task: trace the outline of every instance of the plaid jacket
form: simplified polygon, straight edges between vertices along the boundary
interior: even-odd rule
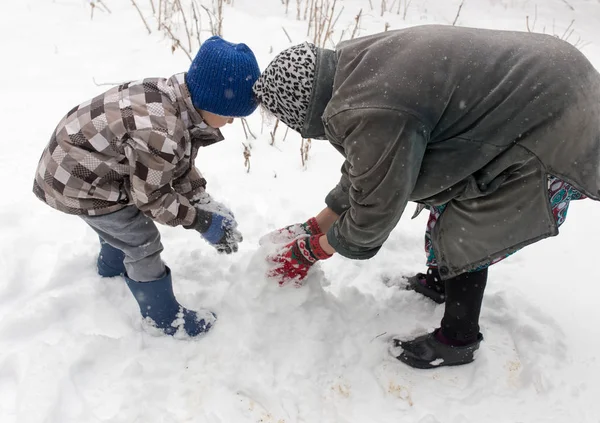
[[[168,79],[152,78],[123,84],[73,108],[59,123],[41,157],[36,173],[33,191],[37,197],[55,209],[71,214],[92,216],[107,214],[133,204],[157,222],[172,226],[193,224],[197,211],[190,203],[191,198],[205,189],[206,181],[193,164],[199,148],[224,139],[219,131],[208,127],[194,108],[182,73]]]

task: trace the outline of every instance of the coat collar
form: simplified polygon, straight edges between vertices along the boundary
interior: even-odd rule
[[[202,145],[206,146],[225,139],[219,129],[209,127],[203,120],[197,109],[193,106],[190,93],[185,80],[186,73],[178,73],[169,78],[168,82],[174,89],[176,100],[179,106],[181,117],[186,128],[194,134],[193,139],[203,139]]]
[[[324,111],[332,96],[334,78],[336,70],[337,58],[335,51],[326,49],[319,48],[317,53],[316,70],[313,87],[305,121],[301,133],[302,138],[325,139],[325,130],[322,118]]]
[[[200,126],[205,125],[202,118],[197,110],[193,105],[191,100],[191,96],[185,81],[185,73],[180,73],[172,76],[168,82],[174,88],[176,99],[180,109],[182,118],[187,129],[188,128],[194,126]]]

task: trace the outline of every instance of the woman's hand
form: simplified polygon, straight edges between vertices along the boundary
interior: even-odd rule
[[[293,224],[271,232],[265,235],[259,239],[259,245],[274,244],[287,244],[299,238],[320,234],[321,230],[315,218],[313,217],[306,222]]]
[[[296,287],[301,287],[310,269],[317,261],[330,258],[334,251],[326,241],[326,236],[322,234],[299,238],[288,244],[277,254],[266,258],[275,265],[268,273],[268,276],[278,281],[280,286],[286,285],[292,281]],[[327,252],[323,247],[321,243],[322,239],[330,249],[331,253]]]

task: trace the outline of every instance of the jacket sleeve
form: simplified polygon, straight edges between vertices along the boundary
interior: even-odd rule
[[[325,199],[325,202],[328,208],[332,209],[336,214],[340,215],[350,208],[349,197],[349,193],[350,183],[348,175],[348,170],[349,164],[346,160],[341,167],[341,175],[339,183],[329,192]],[[341,145],[331,142],[332,146],[338,150],[344,157],[346,156],[343,148]]]
[[[196,126],[188,129],[191,142],[191,148],[189,161],[193,164],[187,172],[172,182],[173,187],[175,191],[185,196],[188,200],[192,201],[197,195],[205,191],[207,182],[197,167],[193,165],[197,155],[199,148],[209,146],[223,140],[224,138],[220,130],[210,128],[205,125],[203,128]]]
[[[191,226],[196,216],[196,210],[185,196],[175,191],[172,186],[175,167],[183,155],[185,142],[182,138],[179,142],[174,141],[175,136],[170,136],[166,132],[153,128],[135,132],[128,141],[125,150],[125,154],[128,159],[130,167],[130,178],[132,199],[135,205],[144,213],[157,222],[171,226]],[[180,134],[183,139],[183,132],[175,130],[175,134]]]
[[[346,257],[356,259],[367,259],[373,257],[379,250],[401,217],[418,177],[427,142],[427,132],[421,123],[414,117],[394,110],[370,108],[340,112],[328,122],[328,127],[335,133],[343,147],[346,157],[342,172],[347,174],[349,207],[327,233],[328,241],[337,252]],[[343,176],[339,186],[343,185],[345,176]]]
[[[175,180],[172,185],[174,190],[191,201],[197,195],[205,191],[206,185],[206,181],[198,169],[194,165],[185,174]]]

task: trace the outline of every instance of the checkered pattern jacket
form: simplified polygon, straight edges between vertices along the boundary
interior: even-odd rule
[[[33,191],[37,197],[55,209],[71,214],[91,216],[107,214],[133,204],[157,222],[172,226],[193,224],[197,212],[189,200],[205,189],[206,181],[193,164],[199,148],[224,139],[219,131],[208,127],[194,108],[182,73],[168,79],[152,78],[123,84],[73,108],[59,123],[41,157],[36,173]]]

